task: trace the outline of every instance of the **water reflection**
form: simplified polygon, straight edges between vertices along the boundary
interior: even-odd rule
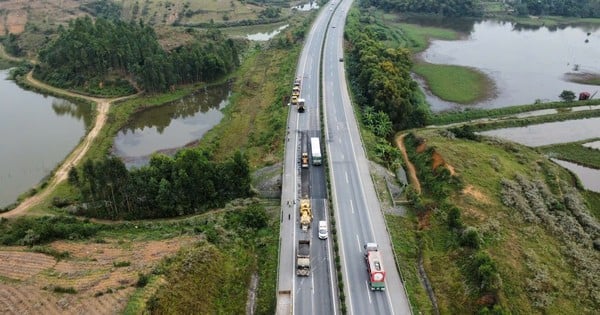
[[[256,41],[267,41],[269,40],[278,34],[290,25],[286,24],[277,28],[276,30],[269,32],[262,32],[251,34],[249,34],[245,37],[249,40]]]
[[[573,142],[593,138],[600,137],[600,118],[590,118],[586,119],[581,119],[547,123],[532,125],[524,127],[506,128],[481,132],[482,135],[493,136],[506,139],[531,147],[562,143]]]
[[[550,159],[553,161],[563,167],[569,170],[573,173],[579,178],[585,189],[600,193],[600,170],[586,167],[570,162],[557,159]]]
[[[310,1],[309,3],[301,4],[293,7],[292,9],[295,9],[301,11],[309,11],[314,9],[318,9],[319,7],[318,3],[315,1]]]
[[[22,89],[12,81],[6,79],[9,70],[0,70],[0,94],[3,98],[0,102],[0,207],[4,207],[16,200],[18,196],[36,185],[58,165],[78,143],[85,134],[86,129],[90,127],[92,122],[91,106],[74,104],[68,101],[46,96],[27,90]]]
[[[569,25],[554,28],[542,27],[525,28],[517,26],[513,23],[491,20],[470,22],[472,29],[463,40],[454,41],[434,40],[426,51],[421,54],[422,59],[429,63],[458,65],[475,68],[489,76],[494,82],[497,88],[495,97],[478,103],[466,106],[440,100],[423,88],[434,111],[439,111],[469,107],[495,108],[521,104],[531,104],[537,100],[546,101],[557,101],[562,90],[571,90],[577,94],[584,91],[594,91],[593,87],[564,80],[566,75],[600,74],[600,65],[597,58],[600,54],[600,30],[596,28]],[[459,29],[467,29],[463,23],[457,22]]]
[[[77,105],[66,100],[60,99],[52,99],[52,108],[55,113],[59,116],[63,116],[67,115],[69,116],[83,121],[86,129],[88,129],[92,124],[94,118],[92,114],[92,107],[87,105]]]
[[[219,123],[223,116],[221,110],[227,105],[230,94],[230,85],[226,84],[201,90],[180,100],[161,106],[147,109],[135,115],[129,124],[121,130],[114,141],[113,152],[124,160],[127,166],[139,166],[147,163],[152,153],[159,152],[167,154],[172,154],[180,148],[199,140],[206,132]]]

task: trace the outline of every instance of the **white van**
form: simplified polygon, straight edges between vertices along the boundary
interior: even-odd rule
[[[319,239],[327,239],[328,235],[328,231],[327,222],[325,221],[319,221],[318,235]]]

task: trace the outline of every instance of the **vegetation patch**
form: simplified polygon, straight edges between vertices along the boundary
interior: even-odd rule
[[[568,161],[592,168],[600,169],[600,150],[584,146],[582,144],[589,142],[600,140],[599,138],[595,138],[586,140],[568,143],[564,143],[538,147],[538,149],[550,157],[552,157]]]
[[[444,100],[462,104],[473,104],[490,98],[495,92],[495,84],[490,78],[481,72],[473,68],[453,65],[440,65],[421,62],[417,62],[412,69],[419,76],[423,77],[432,93]]]
[[[449,130],[419,130],[407,144],[411,160],[417,166],[421,182],[438,181],[435,185],[426,182],[422,196],[411,196],[417,222],[403,226],[411,228],[420,240],[424,268],[434,290],[440,313],[454,313],[501,312],[520,313],[557,312],[569,314],[588,313],[597,308],[599,301],[593,283],[599,283],[596,273],[599,252],[596,245],[600,226],[590,210],[598,207],[576,190],[569,173],[529,148],[492,139],[457,137]],[[433,148],[460,175],[459,186],[444,184],[437,177],[427,178],[427,172],[431,172],[430,151],[426,148]],[[397,251],[406,253],[398,261],[409,259],[407,270],[411,270],[410,264],[418,265],[409,249],[396,247]],[[411,293],[411,302],[421,303],[423,309],[432,307],[420,293]],[[394,242],[406,242],[395,237]],[[392,231],[392,236],[400,232]]]

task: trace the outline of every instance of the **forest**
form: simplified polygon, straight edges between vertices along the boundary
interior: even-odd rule
[[[363,7],[373,6],[391,12],[406,12],[426,14],[432,14],[444,16],[480,16],[484,13],[479,0],[403,0],[362,0],[360,4]]]
[[[235,153],[231,158],[223,162],[212,162],[208,153],[196,148],[182,149],[173,157],[155,154],[147,165],[137,169],[128,170],[118,157],[110,157],[95,161],[88,160],[79,168],[72,168],[69,174],[69,182],[80,194],[79,214],[91,217],[114,219],[139,219],[162,218],[201,213],[208,209],[222,207],[228,201],[238,198],[244,198],[251,195],[250,184],[250,169],[246,157],[240,152]]]
[[[368,25],[361,24],[358,11],[351,11],[347,17],[346,36],[352,44],[348,55],[346,68],[349,73],[350,83],[355,94],[357,104],[367,113],[372,111],[385,113],[391,121],[394,130],[399,130],[423,126],[426,122],[428,115],[427,109],[419,95],[417,83],[410,77],[410,71],[412,64],[410,51],[403,48],[389,48],[382,41],[378,40],[379,34]],[[375,123],[372,125],[385,125],[385,123]],[[375,132],[383,136],[386,132]],[[385,120],[380,114],[380,119]]]
[[[367,7],[372,6],[380,8],[384,10],[393,12],[431,14],[443,16],[449,16],[476,17],[484,15],[484,9],[480,0],[371,0],[362,0],[360,6]],[[600,17],[600,2],[596,0],[522,0],[520,1],[507,1],[506,5],[513,8],[515,13],[522,16],[529,15],[548,15],[574,17],[589,18]]]
[[[92,84],[103,84],[111,75],[127,78],[142,90],[149,92],[159,92],[166,91],[174,85],[214,80],[232,71],[239,65],[238,48],[235,42],[227,38],[214,28],[203,35],[193,33],[197,38],[193,43],[177,47],[170,51],[165,51],[159,44],[153,28],[142,23],[113,21],[100,18],[94,21],[89,17],[72,20],[67,28],[59,26],[58,37],[43,48],[39,54],[40,64],[36,66],[35,74],[40,79],[61,88],[83,87]]]

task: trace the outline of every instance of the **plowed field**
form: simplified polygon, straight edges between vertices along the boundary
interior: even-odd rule
[[[68,252],[70,257],[60,260],[45,254],[28,252],[26,247],[0,247],[0,314],[117,314],[123,311],[131,294],[135,291],[135,286],[139,272],[148,273],[163,258],[176,252],[183,246],[194,242],[194,237],[182,237],[163,241],[150,241],[140,242],[109,240],[105,243],[92,243],[59,241],[48,245],[58,252]],[[56,293],[55,288],[59,290],[73,288],[77,293]]]

